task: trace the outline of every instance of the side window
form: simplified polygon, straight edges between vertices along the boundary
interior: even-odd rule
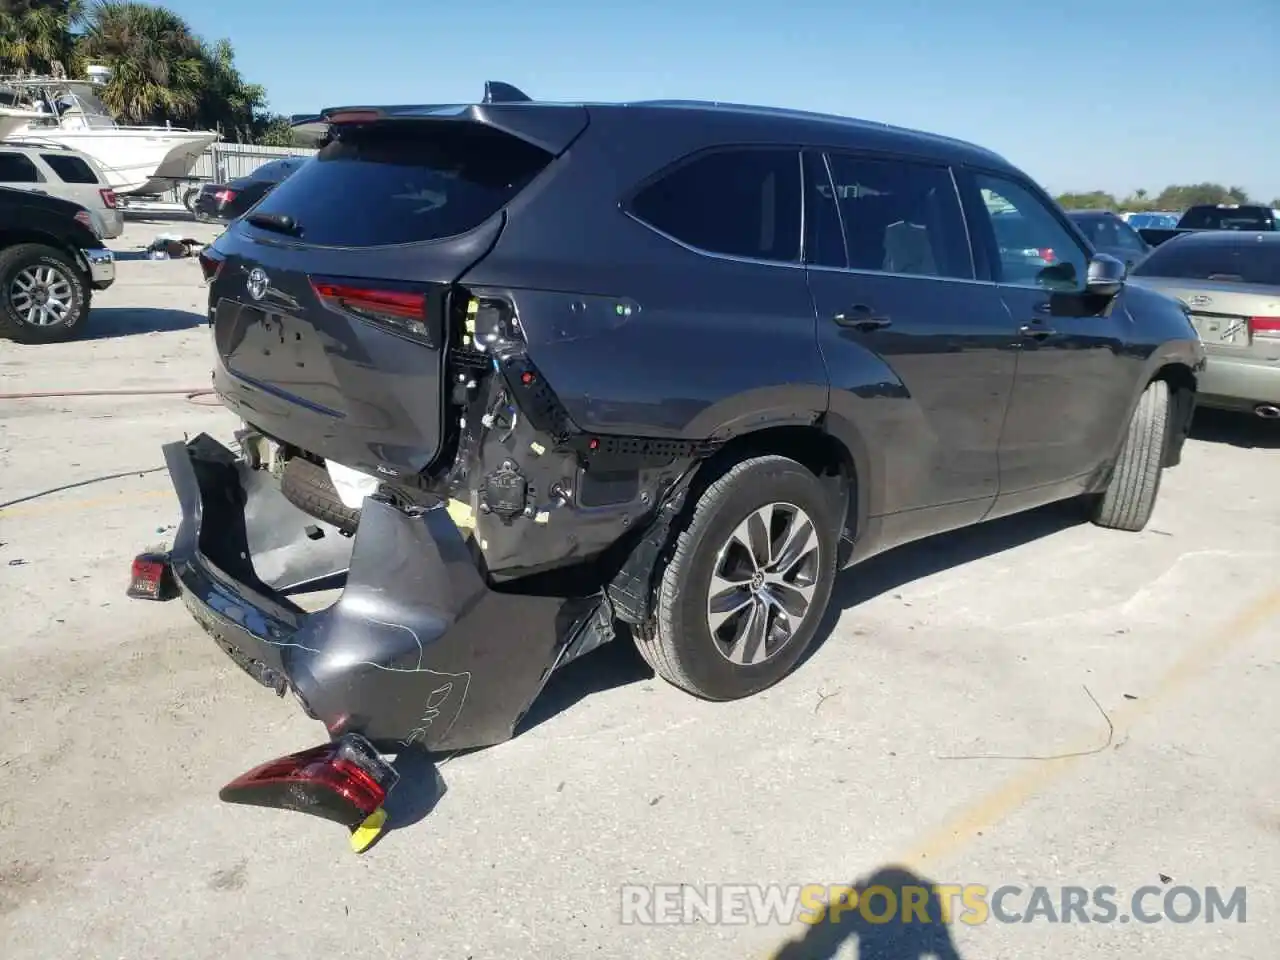
[[[805,192],[804,198],[805,246],[805,262],[811,265],[844,268],[848,266],[845,246],[835,196],[824,157],[821,153],[806,150],[804,158]]]
[[[1037,286],[1052,290],[1073,291],[1081,289],[1087,274],[1087,254],[1046,204],[1020,184],[1001,177],[978,173],[973,176],[995,237],[999,280],[1011,284]]]
[[[798,151],[784,149],[743,148],[710,152],[680,165],[638,193],[629,206],[634,217],[688,245],[710,253],[784,262],[796,262],[800,249],[801,217],[801,165]]]
[[[40,156],[50,168],[63,182],[71,184],[95,184],[99,183],[97,175],[81,157],[68,154],[45,153]]]
[[[0,183],[31,183],[42,182],[42,178],[33,162],[26,155],[19,153],[0,153]]]
[[[921,276],[973,278],[973,268],[961,207],[950,172],[946,168],[907,161],[870,159],[847,154],[830,154],[829,159],[836,201],[841,217],[850,268]]]
[[[1145,244],[1138,233],[1128,224],[1120,221],[1114,223],[1117,245],[1121,249],[1136,253],[1145,252],[1146,248]]]

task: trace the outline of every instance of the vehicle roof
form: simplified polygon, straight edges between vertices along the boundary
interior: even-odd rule
[[[628,113],[654,120],[693,113],[714,120],[730,121],[739,130],[748,126],[755,141],[765,143],[812,143],[835,147],[858,147],[872,139],[876,149],[902,152],[946,162],[956,162],[1014,170],[1007,160],[995,152],[964,140],[864,119],[785,108],[714,101],[672,99],[619,102],[578,101],[498,101],[503,106],[524,109],[579,107],[591,113],[607,111],[623,114]],[[476,104],[425,104],[366,104],[324,108],[315,119],[346,111],[383,110],[401,119],[440,117],[472,109]]]
[[[1119,219],[1119,215],[1113,211],[1107,210],[1082,210],[1066,211],[1068,216],[1072,218],[1098,218],[1111,217]]]
[[[72,215],[81,210],[87,209],[82,204],[50,194],[15,188],[0,185],[0,203],[9,202],[15,202],[30,206],[44,206],[52,210],[60,210]]]
[[[1280,231],[1236,230],[1205,230],[1176,235],[1162,247],[1176,241],[1180,246],[1201,245],[1256,243],[1280,245]]]

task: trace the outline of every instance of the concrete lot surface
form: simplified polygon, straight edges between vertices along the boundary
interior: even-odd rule
[[[1181,466],[1166,475],[1155,519],[1139,536],[1075,524],[1069,510],[1052,509],[903,549],[841,576],[828,637],[796,674],[763,695],[736,704],[703,704],[652,678],[626,646],[595,652],[554,680],[524,733],[503,746],[450,759],[439,768],[442,796],[424,768],[408,770],[391,807],[401,826],[359,858],[338,826],[309,816],[220,804],[217,789],[254,764],[322,741],[323,728],[243,675],[196,627],[180,603],[150,604],[124,598],[129,558],[169,535],[178,512],[158,455],[162,442],[204,430],[226,438],[235,424],[225,412],[178,395],[0,400],[0,680],[0,956],[34,958],[545,958],[601,957],[724,960],[763,957],[790,941],[782,956],[908,958],[1276,958],[1280,942],[1280,434],[1272,424],[1203,416]],[[622,924],[622,885],[839,884],[862,882],[897,863],[919,882],[1024,886],[1004,909],[1025,912],[1031,887],[1115,887],[1121,915],[1140,887],[1247,888],[1246,922],[954,923],[946,930],[868,922],[855,911],[832,925],[733,923]],[[211,353],[195,261],[145,262],[137,251],[173,223],[133,223],[121,241],[120,281],[96,300],[89,340],[34,349],[0,342],[0,392],[207,387]],[[182,232],[211,239],[213,228],[180,224]]]

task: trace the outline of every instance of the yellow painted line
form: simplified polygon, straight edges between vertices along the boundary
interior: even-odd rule
[[[146,502],[158,498],[174,496],[172,489],[114,494],[95,498],[72,500],[58,500],[54,494],[49,499],[32,501],[0,509],[0,519],[15,516],[37,515],[107,507],[126,504]]]
[[[938,861],[966,846],[981,832],[987,831],[1029,801],[1083,760],[1091,756],[1086,752],[1097,747],[1097,734],[1064,751],[1061,759],[1031,762],[1024,772],[1005,781],[926,835],[894,863],[913,871],[923,861]],[[1241,644],[1280,613],[1280,587],[1274,587],[1229,621],[1184,652],[1139,700],[1125,701],[1108,713],[1114,728],[1114,742],[1120,742],[1138,721],[1193,680],[1204,676],[1214,661]],[[771,960],[783,956],[788,946],[795,947],[796,940],[791,940],[780,945],[767,955]]]

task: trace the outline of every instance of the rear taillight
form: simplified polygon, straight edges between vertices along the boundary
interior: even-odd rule
[[[221,203],[225,204],[230,202],[237,196],[236,191],[228,189],[225,189],[214,192],[214,199]]]
[[[138,555],[132,562],[130,582],[126,595],[131,598],[163,601],[173,599],[178,595],[177,585],[167,557],[158,553],[146,553]]]
[[[1039,258],[1047,262],[1052,262],[1055,258],[1054,250],[1051,248],[1038,248],[1036,252]]]
[[[207,249],[200,252],[198,259],[203,278],[206,283],[211,283],[216,279],[225,261]]]
[[[340,823],[355,832],[359,827],[381,827],[383,804],[400,777],[395,768],[381,757],[370,742],[357,734],[348,733],[333,742],[274,760],[253,769],[230,782],[218,794],[224,802],[291,810],[310,814]]]
[[[419,336],[427,336],[426,296],[423,292],[391,289],[319,279],[312,279],[312,287],[317,296],[327,307],[346,311],[361,317],[390,324]]]
[[[113,189],[105,188],[99,191],[101,197],[104,204],[107,208],[113,209],[117,207],[117,196]]]
[[[1280,339],[1280,317],[1255,317],[1249,317],[1248,323],[1251,336],[1256,338],[1273,339]]]

